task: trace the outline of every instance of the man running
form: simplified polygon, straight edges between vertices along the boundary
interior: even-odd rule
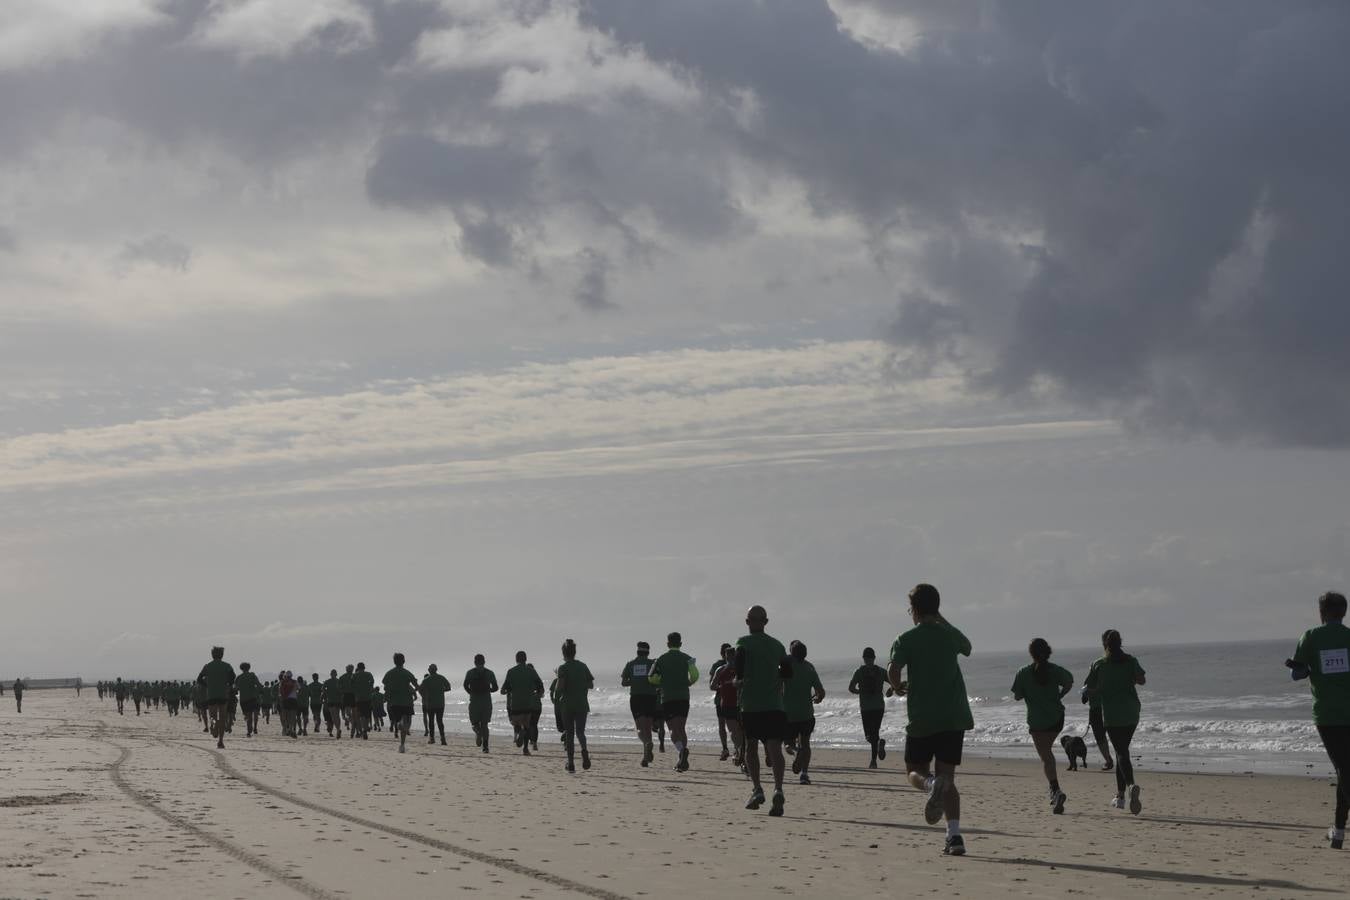
[[[13,691],[16,703],[16,708],[18,713],[22,713],[22,700],[25,687],[23,680],[18,677],[13,684]],[[139,714],[139,706],[138,708],[138,716]]]
[[[1314,722],[1337,775],[1334,822],[1327,835],[1332,849],[1342,849],[1350,804],[1350,786],[1345,782],[1350,776],[1350,630],[1343,623],[1347,610],[1347,598],[1342,594],[1328,591],[1318,599],[1321,626],[1307,631],[1299,641],[1293,657],[1289,662],[1295,680],[1309,678],[1311,682]]]
[[[878,759],[885,761],[886,756],[885,741],[880,736],[880,727],[885,711],[885,699],[884,692],[887,682],[887,672],[875,663],[876,654],[873,648],[866,647],[862,652],[863,665],[856,670],[848,687],[849,692],[859,696],[861,718],[865,737],[871,748],[870,770],[878,768]]]
[[[485,658],[483,654],[476,654],[474,658],[474,667],[466,672],[463,682],[464,689],[469,695],[469,712],[470,722],[475,734],[476,744],[484,754],[489,753],[489,725],[492,715],[492,695],[498,691],[499,686],[494,672],[485,666]]]
[[[342,720],[341,716],[342,706],[341,680],[336,669],[330,669],[330,676],[323,684],[323,698],[326,722],[328,734],[340,740],[342,731]]]
[[[121,677],[117,677],[113,687],[114,694],[119,715],[124,715],[124,706],[128,691],[128,685],[123,681]]]
[[[283,734],[294,739],[298,738],[299,714],[299,684],[291,670],[284,670],[279,673],[277,685]]]
[[[728,744],[728,728],[721,707],[721,698],[714,685],[718,672],[728,664],[728,650],[732,649],[730,644],[722,643],[717,659],[710,668],[708,682],[709,688],[713,693],[714,707],[717,717],[719,737],[721,745],[721,761],[727,761],[730,755]]]
[[[418,682],[416,677],[404,667],[405,657],[403,653],[394,653],[393,658],[394,666],[384,674],[382,681],[387,699],[392,727],[399,739],[399,753],[406,753],[406,743],[413,713],[414,699],[417,694]]]
[[[373,674],[366,669],[364,662],[358,662],[352,677],[351,684],[354,701],[353,705],[355,716],[354,728],[362,739],[368,739],[370,723],[371,701],[371,695],[375,687],[375,680]]]
[[[436,730],[439,729],[440,741],[441,745],[446,745],[444,726],[444,714],[446,703],[446,693],[451,690],[451,684],[445,677],[439,674],[435,663],[428,666],[428,673],[419,686],[419,692],[421,696],[424,716],[428,722],[428,744],[434,744],[436,739]]]
[[[527,662],[527,654],[522,650],[515,653],[516,665],[507,672],[501,687],[501,693],[507,696],[508,715],[516,732],[515,744],[523,749],[523,755],[530,756],[530,745],[532,741],[537,744],[537,736],[534,732],[532,722],[538,719],[534,716],[542,707],[543,684],[537,673]]]
[[[658,708],[658,689],[647,680],[652,668],[652,662],[649,657],[650,649],[647,641],[638,641],[636,647],[636,657],[626,664],[621,674],[621,685],[630,688],[630,710],[644,750],[640,764],[644,768],[650,765],[654,758],[652,734],[653,718]]]
[[[347,724],[349,739],[354,739],[356,735],[355,712],[355,695],[352,682],[355,670],[354,664],[347,664],[344,673],[339,676],[339,688],[341,695],[342,715]]]
[[[736,641],[735,671],[740,684],[741,723],[746,741],[746,762],[753,789],[746,809],[756,810],[764,803],[765,797],[760,775],[758,745],[763,742],[766,760],[772,769],[775,789],[769,815],[782,817],[784,810],[783,781],[785,766],[782,744],[788,727],[783,704],[783,681],[792,677],[792,661],[781,642],[765,633],[768,618],[765,608],[756,604],[747,611],[746,622],[749,633]]]
[[[792,677],[784,683],[784,709],[787,721],[786,739],[797,742],[797,752],[792,765],[793,774],[798,774],[800,783],[804,785],[810,785],[809,768],[811,757],[810,739],[815,727],[814,706],[822,702],[825,696],[825,691],[813,664],[807,661],[807,647],[802,641],[795,640],[790,643],[789,654],[792,659]]]
[[[678,754],[676,771],[683,772],[689,769],[689,754],[685,727],[689,711],[689,686],[697,682],[699,675],[695,659],[681,651],[682,638],[679,632],[671,632],[668,636],[668,650],[653,663],[648,682],[661,688],[663,699],[662,710],[670,729],[672,742]]]
[[[561,699],[563,738],[567,759],[565,770],[570,773],[575,773],[574,756],[574,743],[581,745],[582,768],[588,770],[591,766],[585,734],[585,726],[589,711],[588,693],[594,686],[593,676],[586,664],[576,659],[576,642],[569,637],[562,645],[561,650],[564,662],[558,668],[557,691]]]
[[[259,698],[262,688],[261,682],[251,670],[251,662],[241,662],[239,667],[241,671],[235,681],[239,705],[245,719],[246,727],[246,737],[250,737],[257,733],[259,710]]]
[[[929,795],[923,813],[928,824],[936,824],[946,815],[947,825],[944,855],[962,856],[966,852],[960,830],[960,796],[955,784],[956,768],[961,764],[964,734],[974,726],[958,655],[969,656],[972,648],[968,639],[940,615],[940,594],[934,586],[920,583],[909,592],[910,614],[915,627],[899,635],[892,646],[888,676],[896,694],[907,697],[908,721],[905,754],[909,782]],[[930,773],[930,764],[936,761],[936,774]]]
[[[225,715],[231,688],[236,678],[234,668],[223,660],[224,648],[216,645],[211,651],[212,659],[202,668],[197,680],[204,690],[209,722],[210,733],[217,738],[217,747],[223,749],[225,745],[223,738],[226,726]]]
[[[323,686],[318,672],[313,672],[310,677],[308,700],[310,711],[310,717],[313,722],[313,731],[317,736],[322,721],[323,711]]]

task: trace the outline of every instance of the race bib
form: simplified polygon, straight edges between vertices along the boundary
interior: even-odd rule
[[[1320,651],[1321,673],[1324,675],[1350,673],[1350,652],[1345,647],[1340,649],[1324,650]]]
[[[649,673],[650,665],[646,664],[632,666],[632,676],[639,678],[646,677]]]

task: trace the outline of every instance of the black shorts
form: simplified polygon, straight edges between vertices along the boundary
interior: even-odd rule
[[[665,701],[662,705],[663,718],[667,720],[678,718],[688,719],[690,704],[688,700]]]
[[[299,709],[299,703],[298,698],[284,698],[281,702],[281,709],[288,711],[295,711]]]
[[[390,719],[398,720],[404,717],[411,717],[413,714],[413,706],[401,706],[392,704],[388,706],[389,712]]]
[[[792,722],[788,722],[784,740],[791,741],[809,737],[813,733],[815,725],[815,717],[805,720]]]
[[[788,728],[786,714],[781,710],[768,710],[766,711],[742,711],[740,718],[746,738],[752,740],[783,740]]]
[[[660,712],[657,696],[653,694],[631,694],[630,699],[630,710],[633,718],[656,718]]]
[[[322,701],[321,700],[317,701],[312,701],[310,704],[310,709],[314,715],[318,715],[322,709]]]
[[[256,712],[259,707],[258,701],[255,699],[247,699],[243,700],[240,700],[240,707],[244,713]]]
[[[906,737],[904,758],[906,763],[915,766],[926,766],[935,759],[939,762],[949,765],[961,765],[965,731],[958,730],[941,732],[921,737]]]
[[[355,705],[358,715],[370,715],[371,705],[370,700],[365,700],[363,701],[357,701]]]
[[[348,693],[344,693],[342,696],[342,707],[351,707],[355,705],[355,698],[354,694]]]
[[[740,712],[738,708],[734,706],[729,707],[725,706],[716,706],[716,713],[719,720],[728,721],[740,721]]]

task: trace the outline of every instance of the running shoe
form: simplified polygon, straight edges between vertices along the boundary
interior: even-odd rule
[[[769,812],[770,816],[780,817],[784,814],[785,798],[781,791],[776,791],[772,799],[771,808]]]
[[[591,767],[591,759],[586,751],[583,751],[582,756],[582,768],[585,770],[589,770]]]
[[[565,771],[571,773],[575,773],[576,769],[574,764],[570,759],[565,766]]]
[[[727,749],[723,749],[720,758],[721,761],[727,761],[731,755]]]
[[[801,773],[799,780],[800,784],[805,785],[810,785],[811,783],[809,776],[805,773]]]
[[[1140,787],[1137,785],[1132,785],[1129,792],[1129,811],[1134,815],[1138,815],[1142,809],[1142,805],[1140,799]]]
[[[1125,798],[1123,794],[1120,794],[1112,799],[1110,806],[1115,809],[1126,809],[1126,803]]]
[[[1108,772],[1113,770],[1114,764],[1112,760],[1108,760],[1101,766],[1101,771]]]
[[[1052,794],[1051,802],[1053,814],[1060,815],[1064,813],[1065,802],[1068,796],[1062,791],[1057,791]]]
[[[1328,832],[1327,836],[1330,844],[1331,849],[1343,850],[1344,834],[1344,829],[1338,829],[1333,826]]]
[[[794,759],[791,768],[793,774],[800,774],[801,770],[801,763],[800,759]]]
[[[676,767],[676,771],[683,772],[688,771],[690,767],[689,762],[689,753],[687,747],[679,752],[679,760]]]
[[[945,779],[940,776],[934,777],[930,786],[927,800],[924,809],[924,819],[929,824],[937,824],[943,817],[943,803],[945,791]]]
[[[868,769],[878,769],[878,764],[876,759],[872,759],[869,764]]]
[[[398,751],[400,753],[406,753],[406,747],[404,744],[400,744]]]
[[[943,854],[953,856],[965,856],[965,848],[963,839],[960,834],[948,836],[946,839]]]
[[[765,801],[765,795],[762,789],[757,788],[753,790],[750,798],[746,805],[746,810],[757,810]]]
[[[879,759],[884,761],[886,758],[886,743],[885,739],[879,739],[878,744],[877,756]]]

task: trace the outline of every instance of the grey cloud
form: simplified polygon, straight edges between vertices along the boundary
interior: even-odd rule
[[[621,0],[592,0],[591,21],[699,73],[712,91],[752,90],[759,118],[733,132],[744,152],[802,178],[819,210],[847,211],[880,233],[898,226],[943,237],[915,260],[917,272],[940,272],[933,288],[965,324],[972,384],[1009,396],[1045,379],[1082,406],[1112,413],[1142,427],[1314,445],[1350,444],[1350,358],[1340,344],[1350,329],[1350,308],[1336,293],[1350,278],[1350,260],[1341,250],[1350,234],[1350,214],[1338,199],[1350,192],[1342,85],[1350,82],[1350,10],[1332,1],[1284,6],[1253,2],[1095,4],[1057,3],[940,6],[932,3],[873,2],[930,26],[906,55],[867,49],[842,33],[824,0],[728,4],[703,0],[660,6]],[[1276,224],[1239,304],[1213,298],[1210,283],[1260,216]],[[966,244],[993,233],[1021,263],[967,255]],[[953,244],[977,271],[940,273]],[[1022,277],[995,285],[988,272],[1016,270]],[[983,236],[972,238],[971,221],[983,222]]]
[[[616,306],[610,299],[610,289],[611,263],[607,255],[592,248],[586,248],[581,255],[583,272],[572,295],[577,303],[585,309],[593,311],[602,311],[612,309]]]
[[[188,268],[192,252],[189,246],[165,234],[154,234],[141,239],[127,241],[118,255],[118,263],[125,265],[147,264],[184,273]]]

